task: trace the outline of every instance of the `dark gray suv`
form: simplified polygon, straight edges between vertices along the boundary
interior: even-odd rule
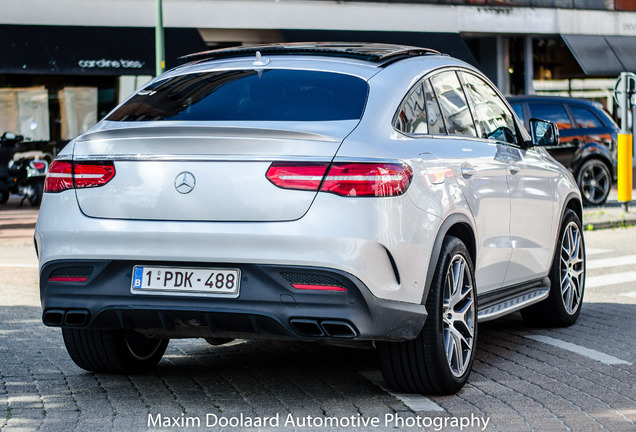
[[[559,127],[560,145],[547,148],[548,152],[558,161],[571,170],[581,191],[584,204],[590,206],[602,205],[606,201],[616,174],[616,151],[618,126],[598,103],[573,98],[536,96],[520,96],[508,98],[512,107],[528,128],[529,118],[537,118],[551,121]]]

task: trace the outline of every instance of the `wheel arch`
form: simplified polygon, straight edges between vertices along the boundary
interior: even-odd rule
[[[473,225],[467,215],[456,213],[447,217],[441,225],[438,231],[432,248],[426,276],[426,283],[422,299],[421,304],[425,304],[428,297],[437,264],[444,239],[448,236],[453,236],[459,238],[466,246],[469,252],[473,265],[476,261],[476,254],[477,246]]]
[[[584,230],[583,221],[583,205],[581,201],[578,197],[576,193],[570,193],[567,197],[562,208],[561,208],[558,225],[555,234],[554,248],[551,262],[553,262],[554,258],[557,253],[559,249],[559,238],[561,227],[565,214],[567,210],[572,210],[578,217]]]

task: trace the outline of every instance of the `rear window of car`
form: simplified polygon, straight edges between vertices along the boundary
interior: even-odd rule
[[[156,121],[160,120],[187,121],[320,121],[360,119],[367,99],[368,85],[365,80],[351,75],[317,71],[272,69],[268,70],[236,70],[186,74],[152,83],[115,110],[107,119],[113,121]]]

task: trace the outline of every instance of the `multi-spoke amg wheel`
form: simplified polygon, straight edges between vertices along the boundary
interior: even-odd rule
[[[443,242],[425,306],[428,313],[427,319],[421,332],[415,339],[402,342],[377,343],[381,369],[386,382],[391,387],[402,392],[415,392],[431,394],[449,394],[457,392],[468,380],[474,358],[477,333],[476,313],[477,305],[472,259],[464,243],[456,237],[447,236]]]
[[[521,311],[523,318],[533,324],[555,326],[565,326],[573,324],[577,319],[581,309],[584,294],[585,276],[585,252],[584,241],[580,219],[572,210],[567,209],[563,216],[557,248],[549,275],[551,286],[550,293],[547,299]]]
[[[451,372],[458,378],[465,373],[472,355],[475,323],[475,312],[474,291],[469,267],[464,257],[458,254],[452,260],[445,279],[443,301],[443,309],[442,314],[444,342],[446,356]]]
[[[592,159],[584,163],[580,169],[577,178],[577,182],[582,194],[584,204],[592,206],[602,205],[606,201],[610,191],[612,183],[611,175],[607,166],[601,161],[596,159]]]
[[[561,296],[565,310],[570,315],[574,313],[578,310],[582,297],[582,289],[584,281],[585,271],[585,262],[584,251],[582,245],[582,235],[580,229],[574,221],[570,221],[567,225],[563,236],[561,240],[560,271],[560,286]]]

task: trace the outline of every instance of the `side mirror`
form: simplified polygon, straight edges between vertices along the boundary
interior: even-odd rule
[[[533,146],[559,146],[559,133],[556,124],[548,121],[535,118],[531,118],[529,122],[531,138]]]

